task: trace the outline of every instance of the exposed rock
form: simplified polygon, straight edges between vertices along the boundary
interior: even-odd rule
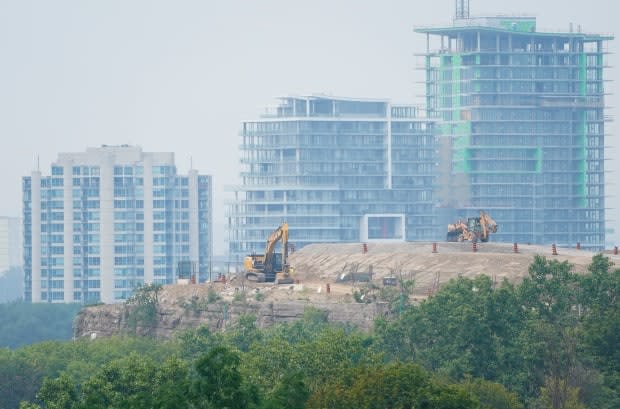
[[[153,334],[156,338],[165,339],[171,338],[175,333],[205,325],[212,331],[222,330],[234,323],[240,316],[247,314],[255,314],[257,326],[264,328],[280,323],[292,322],[301,318],[308,306],[327,312],[327,318],[329,322],[340,323],[348,323],[364,330],[370,329],[375,319],[388,314],[388,306],[384,303],[363,304],[357,303],[320,303],[305,301],[294,301],[275,304],[271,302],[255,302],[247,303],[237,302],[229,303],[220,301],[208,305],[205,310],[191,310],[178,305],[160,304],[157,313],[157,322],[155,328],[136,327],[135,332],[140,335]],[[75,337],[93,337],[93,332],[96,337],[124,334],[132,332],[127,323],[127,311],[125,306],[121,304],[88,307],[84,308],[77,317],[75,323]]]
[[[352,292],[370,288],[371,284],[357,280],[339,282],[343,276],[357,277],[361,273],[369,275],[374,288],[381,287],[383,277],[393,277],[414,281],[413,302],[418,301],[437,291],[439,287],[454,277],[462,276],[472,278],[481,274],[489,275],[498,284],[503,278],[516,283],[528,274],[528,268],[536,254],[571,263],[576,272],[585,273],[594,253],[582,250],[558,248],[559,255],[551,255],[551,247],[519,244],[518,253],[514,252],[513,245],[504,243],[478,243],[477,252],[472,252],[472,243],[437,243],[437,253],[432,253],[432,243],[415,242],[411,243],[369,243],[363,253],[361,244],[316,244],[307,246],[291,255],[289,260],[295,271],[294,278],[300,284],[288,285],[257,284],[244,281],[242,276],[231,276],[226,284],[217,282],[204,284],[164,286],[159,298],[156,323],[153,327],[128,328],[129,310],[123,304],[85,307],[75,320],[75,337],[92,336],[107,336],[132,332],[168,339],[176,332],[204,325],[215,331],[225,329],[243,314],[255,314],[258,327],[266,327],[279,323],[293,321],[302,317],[305,309],[310,306],[328,312],[328,320],[332,322],[350,323],[364,329],[370,329],[375,318],[388,314],[388,305],[380,303],[364,304],[353,302]],[[608,254],[612,262],[620,263],[620,256]]]

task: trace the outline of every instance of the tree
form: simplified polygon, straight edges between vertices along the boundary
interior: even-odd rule
[[[272,392],[268,394],[268,398],[261,408],[265,409],[304,409],[310,395],[310,391],[305,381],[305,378],[301,372],[288,372],[290,373],[285,373]]]
[[[442,383],[434,379],[425,371],[417,365],[409,363],[392,363],[385,365],[363,366],[352,369],[324,385],[312,395],[308,403],[308,408],[356,409],[361,408],[390,408],[394,409],[417,408],[466,409],[479,407],[476,401],[461,387]]]
[[[529,275],[523,281],[519,289],[522,305],[527,309],[535,313],[537,317],[548,323],[572,326],[578,318],[578,310],[574,309],[578,304],[580,277],[572,271],[572,267],[567,261],[548,260],[544,257],[536,255],[529,269]]]
[[[76,304],[26,303],[19,301],[0,305],[0,347],[15,348],[49,340],[69,340],[73,337],[72,322],[82,306]]]
[[[491,280],[484,275],[475,279],[461,278],[451,280],[440,291],[417,307],[410,307],[393,322],[378,321],[375,330],[378,348],[385,351],[393,358],[405,361],[418,361],[427,367],[455,379],[460,379],[467,374],[488,379],[498,376],[501,353],[513,343],[514,331],[520,325],[521,317],[511,312],[505,317],[502,313],[510,308],[497,299]],[[501,295],[512,296],[511,288],[507,287]]]
[[[461,384],[468,393],[478,399],[483,409],[494,409],[498,408],[507,409],[522,409],[523,405],[519,400],[517,394],[509,391],[501,384],[496,383],[480,379],[468,378]]]
[[[153,360],[132,353],[128,358],[117,359],[103,366],[101,370],[82,385],[82,407],[96,409],[119,409],[123,408],[146,409],[154,407],[156,402],[153,390],[153,377],[157,372],[157,367]]]
[[[154,408],[157,409],[174,409],[185,406],[185,404],[189,405],[189,392],[190,388],[189,369],[186,362],[176,357],[169,357],[159,367],[153,379]]]
[[[61,374],[58,378],[54,379],[46,378],[40,390],[37,394],[37,400],[43,402],[46,409],[73,409],[78,400],[78,392],[76,388],[75,383],[67,374]]]
[[[587,409],[579,400],[579,388],[569,386],[567,381],[554,378],[547,378],[544,387],[541,387],[541,393],[535,404],[535,409]]]
[[[591,274],[584,276],[582,282],[581,303],[585,312],[582,328],[579,348],[583,351],[584,359],[592,366],[601,372],[599,383],[593,390],[585,385],[581,385],[580,391],[586,401],[593,407],[606,407],[613,408],[620,407],[620,352],[618,346],[620,342],[620,269],[613,268],[613,263],[605,256],[599,254],[593,257],[592,262],[588,268]],[[585,380],[598,379],[591,373]]]
[[[158,320],[157,313],[159,292],[162,290],[162,284],[147,284],[136,289],[133,295],[127,300],[125,304],[127,308],[127,321],[129,329],[135,334],[146,335],[152,335],[155,329]]]
[[[34,362],[24,358],[14,351],[5,348],[0,350],[0,408],[16,408],[21,400],[33,400],[39,388],[43,377],[37,369]]]
[[[257,390],[244,382],[239,370],[240,358],[236,352],[224,346],[219,346],[214,348],[198,360],[195,365],[197,376],[192,385],[192,396],[194,404],[198,407],[226,409],[239,409],[255,407],[259,402]]]
[[[252,343],[260,341],[261,337],[261,333],[256,326],[256,316],[252,314],[246,314],[239,317],[239,319],[228,329],[224,335],[227,340],[241,351],[246,352],[248,351]]]

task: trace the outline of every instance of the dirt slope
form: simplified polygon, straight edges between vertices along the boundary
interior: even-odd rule
[[[474,277],[480,274],[485,274],[500,282],[505,278],[511,281],[518,281],[527,275],[528,267],[536,254],[574,264],[574,271],[585,272],[594,254],[583,250],[557,248],[558,256],[552,256],[552,246],[518,245],[518,253],[513,253],[513,245],[501,243],[477,243],[477,252],[473,252],[472,243],[468,242],[454,243],[443,242],[437,243],[437,253],[432,253],[432,243],[422,242],[411,242],[407,243],[394,243],[368,244],[368,252],[364,254],[362,244],[320,244],[310,245],[291,255],[289,260],[295,271],[295,279],[315,285],[319,283],[335,283],[338,277],[351,271],[364,272],[372,270],[374,279],[379,281],[386,276],[400,276],[407,279],[414,279],[416,284],[416,294],[423,295],[436,289],[438,285],[460,275],[467,277]],[[606,254],[616,263],[620,262],[620,256]]]

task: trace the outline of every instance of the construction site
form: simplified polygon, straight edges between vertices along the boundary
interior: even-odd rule
[[[528,268],[536,255],[570,263],[576,272],[585,273],[594,253],[576,248],[559,248],[552,245],[547,246],[520,244],[460,242],[409,242],[405,243],[381,243],[313,244],[291,254],[288,259],[291,269],[292,284],[258,283],[243,279],[243,273],[229,275],[225,282],[207,283],[203,285],[166,286],[166,290],[178,297],[184,294],[201,294],[200,287],[205,291],[214,284],[225,297],[233,297],[237,291],[264,292],[266,300],[292,300],[302,298],[312,300],[331,300],[335,302],[355,302],[352,297],[354,291],[370,287],[398,286],[401,281],[410,280],[414,282],[413,298],[423,299],[437,291],[443,284],[456,277],[474,278],[479,275],[488,275],[497,285],[503,281],[518,282],[528,274]],[[614,249],[605,253],[615,263],[620,262],[620,257]]]
[[[474,278],[483,274],[492,279],[495,285],[500,285],[504,279],[517,284],[528,274],[528,268],[536,255],[572,264],[574,272],[585,273],[595,253],[575,247],[571,248],[522,244],[464,242],[438,242],[319,244],[309,245],[287,257],[291,283],[259,282],[246,279],[245,272],[223,276],[216,281],[196,284],[187,281],[163,287],[158,298],[158,325],[143,331],[159,338],[169,338],[180,331],[206,325],[213,331],[223,330],[245,314],[255,315],[258,327],[267,327],[278,323],[291,322],[301,318],[309,306],[327,312],[329,322],[347,323],[363,329],[371,329],[375,318],[390,316],[391,312],[388,303],[375,296],[388,286],[399,292],[403,283],[410,283],[409,302],[416,304],[431,296],[450,280],[459,277]],[[127,331],[126,313],[124,303],[83,308],[75,323],[75,337],[116,335]],[[617,265],[620,261],[618,248],[604,252]]]

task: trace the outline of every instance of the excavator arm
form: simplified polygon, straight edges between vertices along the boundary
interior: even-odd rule
[[[286,264],[288,253],[288,224],[289,223],[285,222],[271,233],[267,240],[266,245],[265,251],[264,253],[265,257],[264,261],[265,271],[273,271],[274,252],[277,242],[281,240],[282,242],[282,261],[283,269]]]
[[[480,215],[480,223],[482,228],[482,232],[481,241],[488,241],[490,233],[497,233],[497,223],[492,219],[490,215],[481,210]]]
[[[288,258],[288,242],[289,234],[287,221],[271,233],[267,239],[264,254],[260,255],[253,254],[245,257],[244,261],[245,275],[246,280],[258,282],[274,281],[278,284],[286,284],[293,283],[293,279],[290,276],[290,271],[287,260]],[[280,240],[282,243],[282,256],[281,265],[275,254],[276,245]]]

